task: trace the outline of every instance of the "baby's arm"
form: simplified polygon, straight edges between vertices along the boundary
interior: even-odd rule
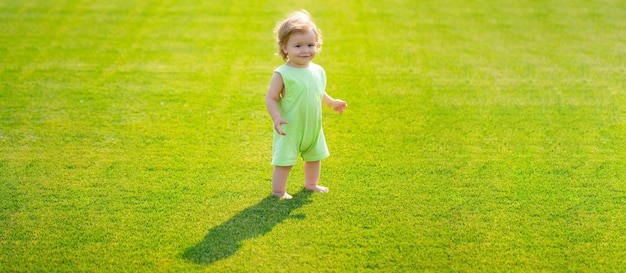
[[[342,100],[338,99],[334,99],[331,97],[325,92],[324,93],[323,99],[322,101],[323,105],[324,105],[335,111],[339,113],[343,113],[344,111],[348,106],[346,102]]]
[[[281,129],[281,125],[289,123],[282,119],[281,115],[279,111],[278,103],[283,93],[284,87],[282,76],[279,73],[275,72],[272,77],[268,89],[266,96],[266,106],[269,113],[273,121],[274,128],[278,134],[283,135],[287,134]]]

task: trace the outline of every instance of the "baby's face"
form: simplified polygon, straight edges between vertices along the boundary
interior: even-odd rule
[[[301,32],[295,32],[291,34],[287,43],[282,49],[286,54],[288,56],[288,60],[287,64],[296,67],[307,67],[309,63],[313,60],[317,52],[317,46],[316,37],[315,33],[311,30],[307,31]]]

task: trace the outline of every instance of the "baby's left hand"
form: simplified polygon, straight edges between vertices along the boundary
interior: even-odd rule
[[[348,106],[346,102],[342,100],[338,99],[335,99],[333,102],[332,109],[340,114],[344,112],[344,111]]]

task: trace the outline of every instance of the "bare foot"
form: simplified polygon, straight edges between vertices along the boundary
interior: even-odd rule
[[[274,193],[273,191],[272,196],[282,199],[292,199],[293,197],[287,193],[286,192],[282,193]]]
[[[317,185],[305,185],[305,189],[310,191],[317,192],[327,193],[330,190],[326,187]]]

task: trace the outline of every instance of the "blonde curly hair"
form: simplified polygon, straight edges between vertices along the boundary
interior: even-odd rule
[[[316,39],[316,48],[317,52],[321,51],[322,43],[322,37],[320,29],[317,28],[310,15],[306,10],[303,10],[290,13],[287,18],[277,24],[274,30],[276,37],[276,41],[278,48],[278,53],[285,62],[289,59],[283,48],[287,43],[292,33],[312,31],[315,35]]]

